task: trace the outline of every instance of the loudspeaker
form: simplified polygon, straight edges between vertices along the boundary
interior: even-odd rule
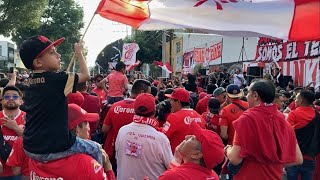
[[[247,75],[254,76],[262,76],[263,74],[263,67],[248,67],[247,70]]]
[[[255,76],[247,75],[246,79],[247,83],[247,85],[250,85],[252,81],[252,80],[257,79],[264,78],[261,76]]]

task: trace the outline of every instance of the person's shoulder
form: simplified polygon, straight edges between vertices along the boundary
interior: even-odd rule
[[[181,178],[181,177],[177,171],[177,169],[180,167],[174,167],[176,168],[169,169],[164,172],[158,179],[159,180],[173,180],[171,179],[180,180]]]

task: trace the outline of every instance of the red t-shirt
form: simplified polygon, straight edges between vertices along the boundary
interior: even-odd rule
[[[205,98],[200,99],[196,106],[195,110],[200,114],[202,114],[207,111],[208,106],[208,102],[212,96],[213,95],[208,95],[204,97]]]
[[[228,144],[232,145],[233,142],[234,132],[235,131],[233,125],[232,126],[233,121],[237,120],[244,111],[242,110],[236,105],[232,103],[224,107],[220,112],[220,126],[227,126],[228,128]],[[233,102],[237,103],[243,107],[247,109],[249,108],[248,103],[244,101],[236,99],[234,99]]]
[[[219,114],[214,114],[207,112],[206,112],[202,114],[202,118],[203,118],[206,124],[205,128],[211,130],[215,132],[219,135],[220,135],[220,128],[219,121],[220,117]]]
[[[297,107],[296,109],[291,111],[288,115],[287,120],[293,127],[295,129],[303,128],[304,127],[312,121],[315,116],[315,109],[312,107]]]
[[[15,142],[14,144],[11,152],[10,155],[7,160],[6,165],[12,167],[21,167],[21,174],[28,177],[30,175],[30,171],[28,165],[29,158],[26,155],[23,149],[23,138],[21,137],[19,137]]]
[[[106,142],[105,140],[104,148],[107,154],[111,157],[113,157],[114,149],[114,144],[120,128],[126,125],[131,123],[133,120],[133,116],[135,115],[134,108],[134,104],[135,100],[133,99],[124,99],[124,100],[114,103],[109,110],[104,121],[104,125],[111,126],[111,128],[107,135]]]
[[[190,129],[190,124],[192,121],[196,121],[203,129],[205,127],[205,123],[201,116],[195,111],[191,109],[181,109],[181,110],[174,113],[171,113],[168,117],[166,122],[163,126],[163,132],[165,133],[169,140],[171,145],[172,152],[174,152],[176,147],[184,140],[186,135],[193,135],[191,127]]]
[[[113,97],[123,97],[124,88],[127,83],[128,85],[128,80],[125,74],[122,73],[117,71],[112,72],[114,73],[109,74],[106,78],[107,81],[109,86],[108,91],[108,96]]]
[[[100,111],[100,99],[98,97],[91,95],[88,93],[81,92],[84,98],[84,101],[81,107],[89,113],[99,113]],[[89,123],[90,127],[90,134],[92,134],[97,128],[97,126],[98,122],[91,122]]]
[[[76,154],[56,161],[51,161],[48,163],[44,163],[32,160],[29,161],[30,175],[31,180],[46,179],[50,179],[56,178],[54,179],[77,180],[91,179],[94,180],[105,180],[106,175],[102,166],[95,160],[91,157],[87,155],[83,154]]]
[[[168,170],[163,173],[158,179],[159,180],[219,180],[219,178],[217,174],[213,171],[210,169],[206,168],[194,163],[184,163],[179,166]]]
[[[242,166],[239,171],[233,178],[235,180],[252,180],[256,179],[263,180],[278,180],[282,178],[283,174],[283,164],[270,164],[272,163],[267,164],[263,164],[253,160],[249,159],[245,159],[243,162]],[[235,133],[233,145],[236,145],[241,147],[241,145],[238,138],[237,133]]]
[[[107,94],[106,93],[103,89],[100,89],[96,87],[91,91],[95,93],[96,93],[98,97],[100,100],[100,104],[104,104],[103,103],[106,99]]]
[[[2,110],[0,113],[0,123],[2,128],[1,129],[3,134],[4,140],[5,140],[13,147],[14,142],[18,139],[19,136],[16,133],[16,132],[4,126],[2,126],[2,118],[6,118],[5,117]],[[1,163],[3,164],[3,173],[0,174],[0,177],[11,176],[13,176],[13,173],[11,167],[7,166],[5,162],[1,159]],[[25,121],[26,112],[20,111],[20,113],[15,119],[18,125],[24,129]]]

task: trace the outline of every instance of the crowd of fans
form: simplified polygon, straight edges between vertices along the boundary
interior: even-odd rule
[[[125,63],[119,62],[109,75],[98,74],[90,79],[82,55],[82,44],[75,44],[75,52],[79,59],[80,73],[74,75],[63,72],[54,72],[60,68],[44,60],[53,55],[58,63],[60,56],[53,48],[63,41],[52,42],[41,36],[36,36],[25,42],[20,53],[25,65],[34,71],[8,74],[8,78],[0,79],[2,99],[0,149],[1,164],[0,169],[0,179],[71,179],[114,179],[127,180],[158,179],[162,180],[183,179],[223,179],[246,180],[256,179],[267,180],[278,180],[284,178],[291,180],[320,180],[320,173],[320,130],[320,94],[311,87],[294,87],[292,83],[285,85],[279,83],[279,74],[247,82],[244,75],[237,71],[230,75],[224,68],[199,79],[196,75],[189,74],[184,77],[159,78],[125,75]],[[44,46],[33,55],[23,51],[31,51],[33,46]]]

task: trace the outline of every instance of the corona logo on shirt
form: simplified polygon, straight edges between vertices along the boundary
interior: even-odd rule
[[[124,108],[121,106],[116,106],[114,109],[114,113],[116,114],[123,113],[134,114],[135,112],[133,108]]]
[[[4,140],[9,141],[16,141],[18,137],[19,136],[14,136],[4,135],[3,138],[4,136]]]
[[[55,178],[43,177],[38,175],[33,171],[31,171],[30,174],[30,179],[33,180],[63,180],[65,179],[61,177]]]
[[[184,119],[184,123],[188,125],[191,124],[192,121],[199,122],[203,122],[200,120],[202,119],[198,117],[194,118],[189,117],[191,116],[186,116]]]

